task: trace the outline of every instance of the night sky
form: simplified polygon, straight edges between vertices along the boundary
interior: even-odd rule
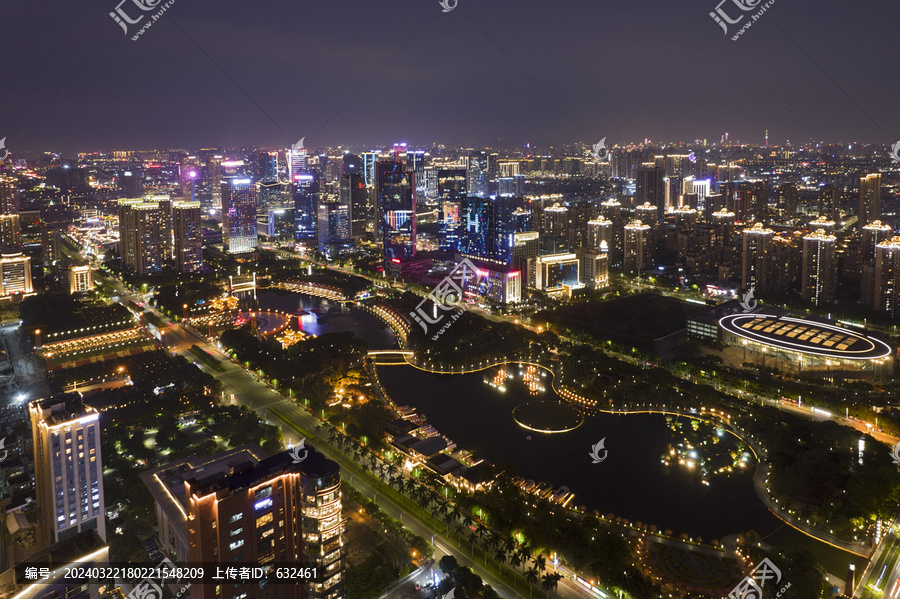
[[[177,0],[136,42],[130,38],[148,18],[124,33],[109,15],[120,0],[6,1],[0,5],[0,35],[3,41],[0,136],[11,150],[81,151],[123,149],[226,147],[244,145],[285,148],[305,135],[307,147],[382,145],[391,143],[508,146],[521,143],[552,144],[606,140],[608,145],[644,141],[717,140],[728,130],[731,139],[760,144],[768,127],[771,144],[817,140],[890,144],[900,138],[899,2],[859,2],[778,0],[735,42],[709,16],[719,0],[615,1],[458,0],[457,9],[444,14],[438,0],[246,1]],[[128,0],[121,7],[133,17],[154,14],[165,2],[145,14]],[[743,14],[728,0],[722,8],[735,16]]]

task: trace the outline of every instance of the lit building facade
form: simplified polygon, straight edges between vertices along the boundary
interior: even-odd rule
[[[157,272],[163,268],[167,255],[168,241],[171,235],[165,210],[158,202],[143,198],[118,200],[120,252],[123,265],[139,275],[145,275]]]
[[[317,569],[316,579],[285,587],[286,597],[296,599],[341,599],[344,595],[344,575],[342,497],[339,466],[311,447],[306,447],[298,464],[289,450],[256,463],[248,462],[231,472],[205,477],[201,471],[184,479],[189,547],[187,560],[191,563],[257,563],[269,572],[280,565],[307,565]],[[244,584],[216,586],[204,584],[191,589],[191,596],[197,599],[257,599],[265,595],[256,580]]]
[[[881,191],[881,174],[873,173],[861,177],[859,187],[859,202],[858,217],[860,226],[864,226],[882,218]]]
[[[318,242],[319,251],[330,257],[339,253],[341,249],[350,245],[351,241],[351,212],[349,204],[339,203],[321,203],[317,209],[317,220]]]
[[[72,393],[30,402],[29,407],[35,465],[35,484],[39,515],[45,543],[55,543],[89,530],[95,530],[102,540],[106,541],[106,530],[99,415],[97,411],[83,404],[79,394]]]
[[[756,223],[753,227],[742,230],[742,286],[746,289],[755,288],[761,291],[767,291],[769,282],[767,277],[769,260],[772,252],[774,233],[771,229],[764,228],[762,223]]]
[[[256,190],[250,178],[229,177],[224,179],[221,184],[222,202],[222,213],[223,245],[225,253],[238,254],[254,252],[258,247],[258,239],[256,223]]]
[[[874,285],[875,289],[874,298],[874,309],[895,320],[900,320],[900,236],[895,236],[890,240],[884,241],[876,246],[875,270]]]
[[[203,267],[201,214],[201,205],[199,201],[175,201],[173,205],[173,228],[175,265],[178,272],[187,273],[200,272]]]
[[[5,298],[16,295],[28,295],[34,292],[32,284],[31,269],[31,258],[19,252],[0,254],[0,297]]]
[[[835,256],[836,237],[821,229],[803,238],[803,247],[801,285],[801,297],[816,306],[828,305],[834,301],[837,267]]]
[[[624,256],[623,267],[626,273],[639,274],[652,266],[651,235],[651,227],[643,223],[639,220],[635,220],[624,227]]]
[[[580,271],[580,262],[578,256],[572,252],[539,256],[534,260],[535,268],[535,288],[550,295],[561,294],[570,294],[572,289],[576,289],[582,287]]]
[[[94,287],[93,276],[93,271],[89,265],[72,266],[69,271],[70,294],[83,293],[88,293],[92,291]]]
[[[439,249],[458,251],[463,249],[462,245],[464,234],[462,216],[462,209],[467,196],[467,174],[465,169],[438,169],[437,174],[437,192],[439,201],[440,211]]]
[[[406,171],[402,162],[394,160],[392,161],[379,161],[376,165],[376,178],[377,232],[382,239],[385,262],[399,263],[414,257],[416,253],[416,206],[414,194],[414,174]]]

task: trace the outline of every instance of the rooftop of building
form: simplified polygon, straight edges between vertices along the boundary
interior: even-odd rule
[[[34,406],[43,412],[50,411],[43,416],[43,420],[50,426],[66,422],[91,414],[95,414],[96,411],[83,403],[81,395],[76,392],[55,395],[50,397],[33,402]]]
[[[857,332],[815,320],[793,318],[767,314],[734,314],[722,318],[719,322],[719,326],[726,331],[744,339],[779,349],[831,358],[865,360],[883,359],[892,355],[894,350],[890,345],[879,339]]]

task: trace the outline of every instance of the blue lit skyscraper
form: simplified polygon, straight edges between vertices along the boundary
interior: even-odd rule
[[[376,163],[377,233],[382,237],[385,262],[391,261],[396,263],[414,257],[416,252],[416,209],[413,190],[415,175],[406,171],[402,162],[390,160]]]
[[[298,174],[292,184],[295,221],[295,240],[300,241],[316,240],[316,202],[317,184],[314,174]]]
[[[439,169],[438,174],[438,191],[440,203],[440,217],[439,246],[441,250],[461,251],[463,235],[461,216],[462,206],[466,198],[467,183],[466,170],[461,168],[459,169]]]
[[[469,196],[463,204],[463,215],[465,230],[465,250],[467,254],[508,263],[512,256],[513,238],[516,231],[515,226],[513,198],[503,197],[480,198]]]

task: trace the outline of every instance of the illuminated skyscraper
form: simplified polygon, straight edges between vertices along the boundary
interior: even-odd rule
[[[462,218],[462,208],[467,196],[467,176],[466,169],[439,169],[438,174],[438,194],[440,205],[439,247],[443,250],[463,251],[462,242],[464,234]]]
[[[361,154],[361,173],[362,173],[365,185],[369,187],[374,187],[375,183],[375,166],[378,160],[378,152],[365,152]]]
[[[337,255],[343,247],[348,246],[351,241],[351,212],[349,204],[339,203],[320,203],[317,208],[317,227],[319,251],[329,257]]]
[[[374,220],[374,215],[371,210],[368,201],[369,196],[361,174],[357,173],[348,173],[341,178],[340,197],[340,202],[350,207],[350,234],[352,238],[357,239],[365,237],[367,230],[371,230],[371,225]]]
[[[464,227],[466,253],[477,257],[495,260],[509,264],[514,243],[515,225],[512,217],[513,209],[512,197],[495,197],[485,198],[470,196],[463,201],[462,215]]]
[[[291,185],[292,190],[295,222],[295,240],[303,242],[317,239],[316,230],[316,209],[318,190],[318,182],[313,174],[300,174]]]
[[[751,228],[742,230],[743,245],[742,260],[742,285],[744,289],[756,288],[759,292],[768,291],[771,281],[767,278],[768,272],[768,264],[771,256],[774,232],[763,227],[762,223],[757,223]]]
[[[777,200],[776,209],[781,223],[788,223],[794,219],[796,215],[798,199],[798,189],[796,184],[792,183],[785,183],[777,187]]]
[[[860,271],[861,287],[861,303],[866,306],[872,306],[875,301],[876,287],[875,279],[877,267],[876,256],[878,245],[891,239],[892,228],[876,220],[862,227],[862,233],[858,249],[858,263]]]
[[[136,199],[124,199],[118,201],[120,252],[123,265],[136,274],[141,275],[151,274],[161,270],[167,258],[167,250],[171,233],[165,211],[158,201],[141,198]]]
[[[3,175],[0,175],[0,245],[18,245],[20,242],[20,229],[19,200],[17,187],[15,178]]]
[[[651,205],[648,201],[635,207],[635,219],[640,221],[650,227],[651,229],[655,229],[658,223],[658,209],[656,205]]]
[[[174,201],[173,206],[173,225],[175,264],[178,272],[186,273],[191,272],[198,272],[203,268],[202,245],[201,206],[199,201]]]
[[[820,217],[823,216],[830,220],[834,220],[838,217],[839,199],[839,192],[833,185],[828,185],[819,189],[818,198],[818,213]]]
[[[397,263],[416,256],[416,207],[414,199],[415,175],[406,170],[400,161],[390,161],[379,161],[376,166],[377,231],[383,242],[384,260]]]
[[[286,153],[288,162],[288,170],[289,180],[293,182],[297,180],[299,176],[308,172],[307,160],[308,156],[306,148],[300,147],[296,149],[288,149]]]
[[[488,168],[488,155],[486,151],[469,150],[466,157],[468,178],[467,186],[468,194],[472,196],[483,197],[489,196],[490,188],[490,176]]]
[[[651,227],[643,223],[639,220],[635,220],[624,227],[624,271],[630,274],[639,274],[651,267],[653,258],[651,242]]]
[[[803,247],[801,285],[801,297],[816,306],[826,305],[834,301],[836,273],[836,262],[835,255],[836,237],[823,230],[819,230],[803,238]]]
[[[235,178],[224,178],[221,185],[222,195],[222,210],[223,246],[226,253],[235,254],[254,252],[258,246],[258,240],[256,224],[256,190],[250,178]]]
[[[417,204],[423,205],[426,197],[426,188],[427,184],[425,176],[425,152],[420,150],[416,151],[408,150],[405,165],[407,170],[414,174],[415,188],[415,200]]]
[[[882,219],[881,190],[881,174],[872,173],[860,178],[859,205],[858,217],[860,226],[864,226],[874,221]]]
[[[99,412],[83,404],[79,394],[71,393],[31,402],[29,408],[35,464],[35,484],[38,512],[45,543],[53,543],[67,539],[83,531],[96,530],[101,539],[106,540],[106,529],[100,433]]]
[[[621,203],[616,200],[612,199],[601,203],[600,208],[600,213],[602,217],[612,222],[612,240],[609,242],[610,262],[611,266],[621,266],[624,254],[624,227],[626,223],[626,218]]]
[[[875,286],[874,309],[894,320],[900,320],[900,236],[895,236],[890,240],[879,243],[876,247],[875,270]]]
[[[648,204],[656,208],[657,212],[652,219],[648,218],[642,222],[654,225],[661,220],[666,204],[665,168],[653,166],[644,166],[635,171],[636,189],[634,200],[636,206]]]
[[[207,181],[211,196],[211,204],[214,209],[220,209],[222,202],[222,181],[223,169],[222,165],[223,157],[215,154],[207,159]]]

